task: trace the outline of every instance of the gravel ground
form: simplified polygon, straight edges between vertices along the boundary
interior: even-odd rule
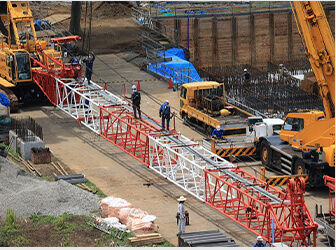
[[[25,171],[4,158],[0,156],[0,217],[5,218],[7,209],[9,208],[13,209],[17,217],[23,218],[35,213],[37,214],[58,216],[64,213],[79,215],[88,215],[91,211],[100,209],[99,197],[89,192],[85,191],[62,180],[55,182],[49,182],[34,176]]]

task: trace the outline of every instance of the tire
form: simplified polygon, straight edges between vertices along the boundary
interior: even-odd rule
[[[305,164],[302,160],[298,158],[295,162],[294,166],[295,174],[299,175],[306,174],[307,174],[307,173],[306,169]]]
[[[206,126],[205,129],[205,133],[207,137],[211,137],[212,133],[212,129],[213,130],[211,126]]]
[[[260,148],[260,158],[263,165],[270,167],[271,163],[271,150],[267,141],[263,140],[261,143]]]
[[[185,124],[186,123],[188,122],[188,115],[187,114],[183,112],[182,114],[182,118]]]

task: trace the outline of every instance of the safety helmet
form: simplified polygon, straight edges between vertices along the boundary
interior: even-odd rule
[[[169,103],[169,100],[164,101],[167,103]]]
[[[263,241],[263,238],[260,236],[258,236],[257,239],[257,241]]]
[[[222,128],[220,126],[219,124],[216,128],[218,131]]]
[[[248,69],[244,69],[244,72],[248,71],[246,70]]]
[[[284,66],[282,65],[284,64],[279,64],[280,67]]]
[[[136,89],[137,88],[134,84],[132,87],[132,89]]]

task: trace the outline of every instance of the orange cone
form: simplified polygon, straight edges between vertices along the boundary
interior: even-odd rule
[[[140,85],[140,81],[138,81],[137,90],[140,91],[141,89]]]
[[[173,84],[171,79],[170,77],[169,86],[168,88],[170,89],[173,88]]]

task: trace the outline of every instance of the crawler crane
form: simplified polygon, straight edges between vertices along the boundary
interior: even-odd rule
[[[0,29],[1,33],[0,42],[0,91],[4,92],[9,98],[11,102],[11,111],[14,112],[18,109],[18,102],[24,102],[22,103],[38,100],[44,95],[34,81],[32,71],[34,69],[41,69],[56,70],[60,71],[66,69],[61,62],[61,53],[57,48],[57,43],[55,49],[50,46],[50,41],[46,39],[38,40],[36,35],[32,13],[29,7],[29,3],[20,1],[16,2],[6,1],[8,2],[0,2]],[[66,71],[71,71],[69,67]]]

